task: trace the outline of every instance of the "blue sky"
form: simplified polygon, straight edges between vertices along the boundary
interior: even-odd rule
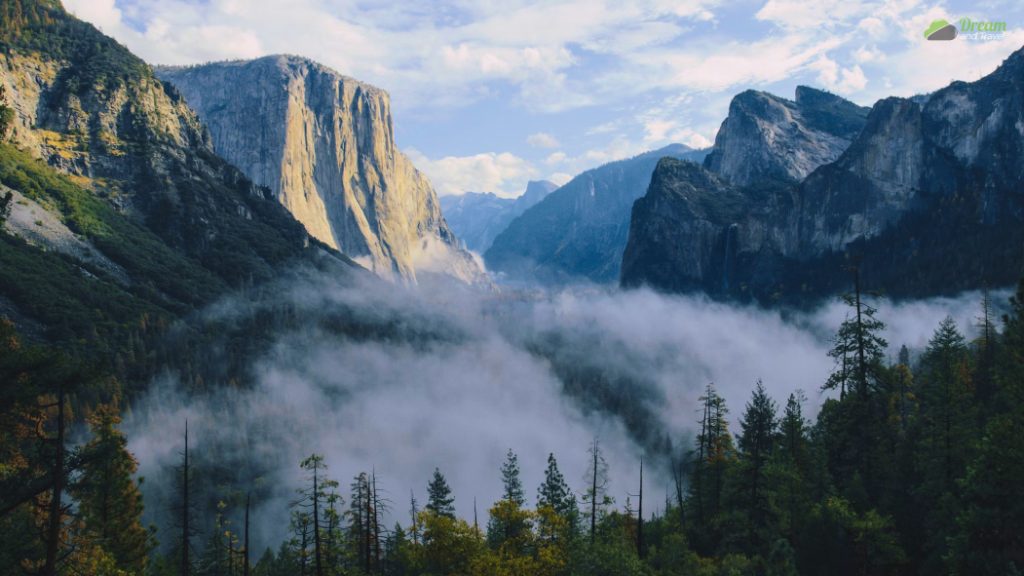
[[[528,179],[547,178],[561,183],[584,169],[674,142],[702,146],[710,144],[734,94],[751,87],[791,98],[799,83],[824,88],[867,106],[887,95],[907,96],[932,91],[955,79],[972,80],[993,70],[1004,58],[1024,44],[1024,2],[965,2],[822,0],[760,0],[729,2],[710,0],[555,0],[544,2],[450,0],[433,2],[373,0],[65,0],[65,6],[154,64],[183,64],[284,53],[304,55],[390,92],[398,144],[443,194],[489,190],[509,197],[521,193]],[[958,20],[963,17],[1007,23],[1007,33],[1000,39],[927,42],[922,33],[933,19]]]

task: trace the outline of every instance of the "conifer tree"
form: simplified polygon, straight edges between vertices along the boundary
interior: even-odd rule
[[[137,462],[127,449],[127,439],[116,426],[121,420],[112,406],[101,406],[87,419],[94,437],[85,445],[85,452],[94,455],[83,464],[81,474],[72,491],[78,502],[79,515],[84,527],[104,550],[112,556],[121,570],[142,574],[145,570],[151,546],[150,536],[140,522],[143,509],[142,495],[133,477],[137,469]]]
[[[921,536],[925,556],[923,565],[927,571],[942,570],[944,557],[948,554],[947,541],[952,532],[960,491],[956,481],[964,475],[975,443],[976,424],[969,352],[965,341],[952,318],[946,317],[939,326],[922,357],[918,389],[920,404],[917,426],[918,447],[916,453],[918,475],[917,498],[924,521]]]
[[[521,481],[517,455],[510,448],[506,456],[506,460],[503,464],[501,470],[504,492],[502,498],[521,506],[525,503],[525,499]]]
[[[426,510],[440,516],[451,518],[455,517],[454,499],[451,494],[451,490],[445,478],[441,473],[439,469],[435,468],[432,479],[428,486],[428,502],[426,506]]]
[[[740,488],[739,501],[743,502],[750,532],[750,541],[756,548],[768,544],[763,540],[768,520],[769,506],[766,484],[766,469],[772,453],[776,432],[776,405],[766,392],[760,379],[756,384],[753,394],[740,421],[741,433],[738,439]]]
[[[571,538],[575,533],[578,522],[578,507],[576,498],[559,469],[553,452],[549,454],[543,483],[539,486],[537,495],[538,525],[541,537],[551,541],[557,540],[560,536],[555,524],[566,528],[567,532],[566,536]],[[543,513],[546,509],[551,513]]]
[[[488,523],[487,538],[488,543],[493,549],[497,549],[504,543],[518,538],[524,531],[529,530],[529,525],[524,515],[519,513],[525,501],[519,472],[518,459],[514,452],[510,448],[501,469],[501,473],[503,484],[503,494],[501,502],[505,504],[502,514],[491,515]]]
[[[308,479],[310,486],[299,491],[300,499],[293,504],[298,507],[307,508],[310,512],[309,516],[312,526],[311,536],[313,547],[313,557],[314,575],[319,576],[324,576],[323,545],[323,533],[321,529],[322,507],[325,497],[325,483],[329,481],[323,474],[327,467],[322,456],[318,454],[313,454],[301,461],[300,467],[308,473]]]

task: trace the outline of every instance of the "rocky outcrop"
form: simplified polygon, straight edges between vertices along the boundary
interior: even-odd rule
[[[272,277],[280,265],[306,252],[310,242],[304,230],[260,188],[214,153],[208,133],[177,92],[154,76],[151,69],[123,46],[65,12],[58,2],[7,0],[3,4],[5,19],[0,35],[0,77],[10,106],[15,110],[14,142],[71,178],[162,239],[168,246],[203,266],[230,285]],[[116,252],[115,232],[108,230],[105,251]],[[115,254],[107,254],[117,264],[124,265]]]
[[[628,235],[630,212],[633,202],[647,190],[655,166],[662,157],[670,157],[702,162],[707,152],[676,144],[628,159],[610,163],[582,173],[518,217],[496,239],[485,255],[486,266],[511,278],[550,283],[559,283],[583,280],[601,283],[613,282],[617,279]]]
[[[441,197],[441,207],[446,220],[457,236],[469,250],[482,254],[490,247],[496,237],[507,228],[510,223],[528,209],[538,203],[558,187],[552,182],[542,180],[529,182],[523,194],[516,198],[504,198],[491,193],[480,193],[468,192],[462,195]]]
[[[800,181],[819,166],[834,161],[847,148],[863,127],[868,110],[832,94],[800,85],[796,91],[796,101],[790,101],[764,92],[746,91],[733,98],[728,115],[717,134],[713,150],[705,160],[705,167],[739,186],[770,178],[791,181]]]
[[[482,272],[469,254],[462,250],[442,215],[439,202],[430,183],[395,146],[389,96],[382,90],[346,77],[308,59],[291,56],[271,56],[250,61],[225,62],[185,68],[158,68],[156,74],[176,87],[210,130],[215,150],[260,185],[267,186],[313,237],[348,254],[382,276],[415,280],[417,271],[443,272],[468,281],[480,281]]]
[[[851,261],[857,262],[866,284],[894,295],[923,296],[1015,282],[1024,264],[1024,69],[1024,52],[1018,50],[992,74],[974,83],[956,82],[924,99],[887,98],[874,105],[859,135],[838,158],[815,169],[800,181],[778,177],[778,170],[736,178],[723,159],[709,159],[705,166],[718,170],[720,178],[669,162],[659,165],[646,196],[634,205],[629,241],[623,261],[621,281],[624,286],[648,285],[671,291],[701,290],[715,295],[771,301],[821,296],[847,288]],[[772,153],[752,147],[752,165],[756,166]],[[730,209],[700,209],[709,203]]]

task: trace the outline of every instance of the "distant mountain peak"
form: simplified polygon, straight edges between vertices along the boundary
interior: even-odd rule
[[[869,110],[828,92],[800,85],[796,90],[795,102],[763,91],[747,90],[735,95],[730,104],[729,113],[716,136],[714,149],[705,160],[705,167],[727,178],[731,183],[742,186],[766,178],[793,181],[801,180],[817,167],[835,160],[850,144],[864,125]]]

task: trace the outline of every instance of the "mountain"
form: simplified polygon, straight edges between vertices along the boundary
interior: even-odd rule
[[[90,25],[68,15],[57,1],[1,0],[0,83],[5,90],[4,106],[13,110],[12,125],[0,142],[0,194],[13,196],[11,215],[0,235],[0,310],[33,337],[62,344],[68,350],[85,350],[119,366],[148,364],[152,359],[143,343],[154,333],[235,288],[250,287],[279,276],[282,269],[329,260],[351,271],[357,268],[343,256],[315,241],[269,194],[215,154],[207,131],[174,88],[160,81],[145,63]]]
[[[630,210],[634,201],[643,195],[650,182],[651,174],[659,159],[666,156],[700,162],[708,152],[704,150],[693,150],[679,143],[625,160],[616,161],[582,173],[513,220],[506,230],[497,236],[484,257],[489,268],[515,278],[557,283],[583,279],[601,283],[613,282],[618,277],[622,253],[628,237]]]
[[[973,83],[955,82],[923,99],[886,98],[875,104],[859,134],[838,158],[817,168],[799,182],[765,177],[746,184],[667,161],[658,167],[646,196],[634,205],[629,243],[624,255],[621,281],[624,286],[648,285],[668,291],[700,290],[727,297],[798,301],[841,291],[850,284],[849,266],[856,262],[866,286],[883,286],[892,296],[924,296],[1013,283],[1024,266],[1024,101],[1024,51],[1017,51],[991,74]],[[700,210],[701,204],[712,201],[730,206],[727,210]],[[706,167],[720,170],[723,164],[708,160]]]
[[[389,96],[385,91],[341,75],[330,68],[304,58],[276,55],[249,61],[224,62],[181,68],[157,67],[157,75],[177,88],[209,128],[215,150],[259,185],[266,186],[313,237],[355,258],[380,275],[415,281],[417,272],[445,272],[468,281],[480,281],[483,272],[469,254],[463,250],[442,216],[439,201],[429,182],[395,146]]]
[[[463,241],[468,249],[481,254],[490,247],[495,237],[507,228],[510,223],[529,208],[538,203],[558,187],[553,182],[543,181],[529,181],[523,194],[516,198],[503,198],[491,193],[479,193],[469,192],[456,196],[445,196],[440,199],[442,210],[446,220],[459,239]]]
[[[826,92],[799,85],[794,102],[763,92],[748,90],[734,97],[730,104],[728,116],[721,126],[712,151],[705,160],[704,166],[736,185],[745,185],[768,178],[783,180],[800,181],[819,166],[834,161],[846,149],[861,130],[868,114],[868,109]]]

